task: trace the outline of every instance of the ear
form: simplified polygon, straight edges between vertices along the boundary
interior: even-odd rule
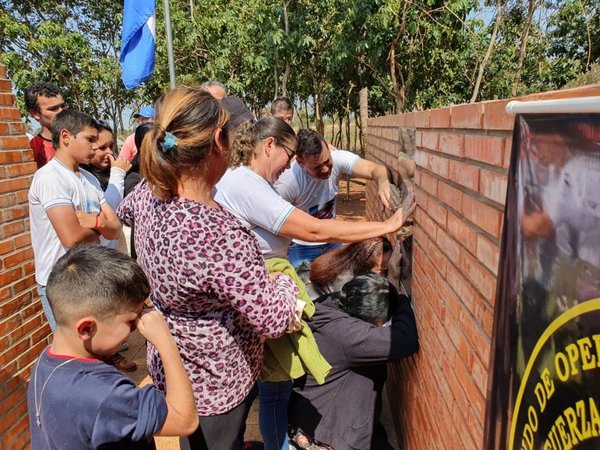
[[[88,341],[93,338],[96,333],[97,329],[97,320],[92,316],[88,316],[80,319],[76,324],[76,329],[78,337],[83,341]]]
[[[269,157],[272,149],[275,147],[275,140],[273,137],[269,136],[264,141],[263,146],[266,156]]]
[[[222,128],[218,128],[215,132],[214,137],[214,144],[215,142],[214,148],[217,153],[222,157],[225,151],[229,149],[229,142],[223,142],[226,141],[226,136]]]
[[[60,143],[61,145],[66,147],[69,145],[70,139],[72,135],[71,134],[67,129],[61,129],[60,134]]]
[[[36,109],[31,109],[27,112],[29,112],[29,115],[39,122],[39,121],[41,117],[41,113],[35,110]]]

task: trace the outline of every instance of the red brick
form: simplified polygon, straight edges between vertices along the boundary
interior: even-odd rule
[[[6,76],[7,76],[5,67],[2,65],[0,65],[0,78],[6,78]]]
[[[449,260],[456,264],[460,263],[459,262],[460,256],[460,245],[454,240],[444,231],[440,228],[437,232],[437,243],[444,253],[448,256]]]
[[[443,178],[447,178],[449,170],[449,160],[441,156],[435,154],[431,154],[429,157],[429,170]]]
[[[449,164],[449,173],[448,178],[453,181],[465,187],[474,191],[479,191],[479,168],[473,165],[452,160]]]
[[[504,206],[506,200],[507,184],[507,175],[485,170],[481,170],[480,175],[480,191],[482,195]]]
[[[19,110],[11,107],[12,108],[0,108],[0,119],[15,119],[20,120],[21,116]],[[2,81],[0,81],[1,85]]]
[[[456,106],[451,108],[451,128],[477,129],[481,129],[483,122],[483,109],[481,104],[471,104],[469,105],[464,105]]]
[[[28,260],[31,260],[33,257],[33,250],[30,248],[26,248],[26,249],[19,251],[4,257],[2,260],[4,268],[9,268]]]
[[[422,147],[430,150],[438,150],[438,145],[439,135],[437,132],[429,131],[422,131],[421,134],[422,137],[421,144]]]
[[[462,212],[465,218],[497,239],[500,239],[502,225],[501,220],[502,212],[498,209],[492,207],[479,201],[474,198],[464,194]]]
[[[437,194],[437,184],[438,180],[434,177],[425,172],[421,172],[420,178],[420,182],[419,186],[423,189],[431,194],[431,195],[436,196]]]
[[[477,237],[477,252],[476,257],[496,276],[498,272],[499,256],[499,247],[488,239],[481,235]]]
[[[3,271],[0,274],[0,286],[6,286],[18,280],[22,276],[22,272],[21,267],[17,267],[7,271]]]
[[[447,209],[441,204],[437,202],[430,197],[427,202],[427,212],[431,218],[435,220],[438,224],[444,228],[446,228],[446,221]]]
[[[464,134],[448,133],[440,133],[439,144],[439,150],[440,152],[460,157],[463,157],[464,153]]]
[[[0,255],[2,255],[10,252],[14,250],[15,246],[13,240],[10,240],[6,241],[0,242]]]
[[[13,94],[7,93],[0,93],[0,105],[4,105],[13,106],[15,102],[15,97]]]
[[[415,153],[414,160],[417,165],[417,166],[429,169],[429,153],[424,151],[420,149],[417,149]]]
[[[32,175],[37,170],[37,166],[35,162],[29,162],[21,164],[14,164],[9,166],[5,168],[5,178],[13,178],[18,177],[24,175]]]
[[[25,221],[18,221],[10,223],[3,225],[0,229],[0,239],[22,233],[26,230],[26,226]]]
[[[0,151],[0,164],[11,164],[19,162],[22,160],[22,152],[13,150],[11,151]]]
[[[463,193],[459,190],[440,180],[438,183],[438,199],[455,210],[460,212],[462,209],[462,197]]]
[[[503,165],[502,163],[503,168],[508,169],[510,165],[510,163],[512,152],[512,138],[507,138],[505,144],[504,152]]]
[[[438,109],[430,110],[430,128],[450,128],[450,108],[442,108]]]
[[[477,234],[476,230],[471,227],[455,214],[449,212],[447,218],[447,228],[450,234],[463,246],[469,250],[472,254],[476,254],[476,250]]]
[[[15,248],[20,248],[31,244],[31,237],[29,233],[19,236],[15,236],[12,240],[13,243]],[[2,253],[0,250],[0,254]]]
[[[9,80],[3,79],[5,80],[0,80],[0,92],[12,92],[12,84]]]
[[[420,128],[428,128],[429,126],[430,120],[429,115],[429,111],[425,110],[427,111],[419,111],[415,113],[415,127]]]
[[[409,112],[411,113],[406,113],[402,115],[403,126],[407,128],[413,128],[415,127],[416,113],[414,112]]]
[[[16,220],[28,217],[29,211],[28,205],[19,205],[13,207],[9,209],[4,209],[2,212],[2,220],[5,222]]]
[[[460,266],[461,270],[465,275],[481,293],[485,299],[491,302],[491,299],[495,296],[496,284],[496,278],[475,258],[463,249],[460,256]]]
[[[465,135],[465,157],[497,166],[502,166],[503,162],[503,152],[505,144],[505,137],[489,136]]]
[[[13,122],[8,124],[9,126],[10,134],[23,134],[26,132],[26,128],[24,123],[22,122]]]
[[[483,102],[482,105],[484,110],[483,127],[487,130],[501,130],[512,131],[514,126],[515,116],[506,112],[505,108],[509,100],[499,100],[497,101]]]
[[[0,193],[12,192],[13,191],[28,189],[30,183],[30,179],[26,177],[27,178],[21,178],[4,180],[0,181]]]

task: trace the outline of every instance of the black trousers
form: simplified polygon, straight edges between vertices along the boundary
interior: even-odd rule
[[[189,446],[190,450],[240,450],[242,449],[247,417],[252,404],[257,394],[257,386],[254,386],[245,399],[236,407],[224,414],[213,416],[200,416],[200,426],[192,435],[188,436]]]

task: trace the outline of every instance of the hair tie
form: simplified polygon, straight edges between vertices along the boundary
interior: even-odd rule
[[[177,139],[175,135],[169,132],[166,132],[164,137],[163,142],[160,143],[161,150],[165,153],[169,153],[174,149],[177,147]]]

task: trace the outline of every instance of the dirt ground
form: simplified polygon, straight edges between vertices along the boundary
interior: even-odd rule
[[[353,221],[360,221],[366,219],[366,183],[364,180],[356,179],[351,179],[348,184],[347,180],[344,179],[340,181],[337,208],[337,216],[340,220]]]

